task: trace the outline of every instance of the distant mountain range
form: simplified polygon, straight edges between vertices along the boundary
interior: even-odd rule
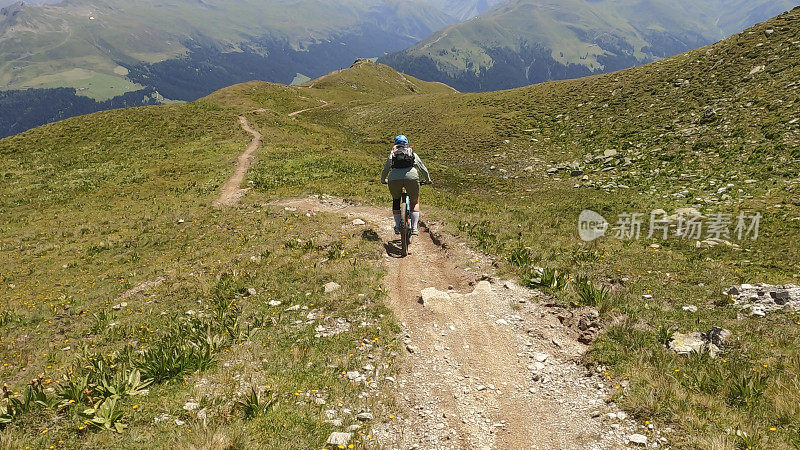
[[[103,109],[197,99],[225,86],[255,79],[294,85],[348,65],[358,57],[375,57],[401,71],[429,80],[444,82],[463,91],[504,89],[548,80],[578,77],[629,67],[705,45],[792,7],[797,0],[522,0],[358,0],[108,0],[36,0],[40,5],[20,1],[0,9],[0,137],[14,134],[48,122]]]
[[[35,5],[54,4],[60,2],[64,0],[25,0],[24,4],[25,3],[31,5]],[[2,8],[19,2],[21,0],[0,0],[0,8]]]
[[[445,28],[408,49],[383,57],[381,61],[403,72],[425,79],[443,82],[463,91],[483,91],[510,88],[550,80],[572,78],[617,70],[669,56],[712,43],[800,4],[799,0],[512,0],[484,12],[477,18]]]
[[[112,100],[128,106],[173,100],[192,100],[234,83],[257,79],[287,84],[308,79],[347,66],[358,57],[375,56],[409,47],[433,32],[458,20],[440,8],[459,14],[454,2],[444,1],[439,5],[403,0],[173,0],[155,3],[147,0],[66,0],[54,5],[33,6],[20,2],[0,9],[0,90],[0,136],[11,134],[55,119],[106,107],[100,104]],[[57,117],[42,109],[42,102],[63,105]],[[67,106],[72,103],[84,106],[71,111]],[[98,104],[87,106],[85,97]]]

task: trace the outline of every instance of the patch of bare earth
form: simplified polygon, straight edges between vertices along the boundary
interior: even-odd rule
[[[495,449],[616,448],[626,446],[629,435],[635,432],[636,425],[607,400],[613,387],[604,382],[601,374],[591,372],[579,363],[588,347],[577,340],[582,328],[594,319],[592,311],[570,311],[547,305],[547,298],[539,292],[478,274],[468,268],[469,263],[486,261],[458,242],[428,228],[413,243],[409,257],[397,258],[390,212],[380,209],[349,204],[339,199],[324,196],[282,201],[279,205],[300,210],[334,212],[373,225],[387,245],[386,257],[388,302],[403,327],[406,356],[395,382],[396,401],[402,408],[395,419],[374,425],[373,432],[383,448],[478,448]]]
[[[251,127],[247,119],[243,116],[239,116],[239,121],[242,128],[247,132],[252,135],[252,139],[244,151],[237,159],[234,172],[230,178],[222,187],[219,197],[214,203],[215,206],[230,206],[235,205],[247,190],[240,187],[249,168],[255,159],[255,155],[262,142],[262,134]]]

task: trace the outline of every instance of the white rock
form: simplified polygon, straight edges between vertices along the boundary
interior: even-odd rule
[[[549,357],[550,355],[546,353],[538,352],[534,352],[533,354],[533,358],[538,362],[542,362],[546,361]]]
[[[324,292],[326,293],[330,293],[335,291],[341,288],[341,287],[338,283],[334,282],[329,282],[324,285]]]
[[[499,325],[508,325],[508,322],[506,320],[501,318],[496,320],[495,323]]]
[[[474,289],[473,293],[490,292],[492,291],[492,287],[490,282],[486,280],[481,280],[483,281],[478,282]]]
[[[183,409],[187,411],[192,411],[200,407],[199,403],[191,401],[188,401],[184,404]]]
[[[451,296],[447,292],[439,290],[433,287],[429,287],[422,290],[421,293],[422,303],[425,307],[435,311],[442,311],[452,300]]]
[[[368,412],[360,412],[356,417],[357,420],[362,421],[369,421],[374,419],[374,415],[372,413]]]
[[[361,376],[360,372],[356,371],[351,371],[346,373],[346,376],[349,380],[354,381],[358,380]]]
[[[276,300],[272,300],[268,302],[269,306],[276,307],[274,306],[279,306],[283,303],[280,301]]]
[[[698,307],[694,305],[687,305],[682,307],[682,309],[685,311],[691,312],[693,313],[698,311]]]
[[[628,442],[641,446],[646,446],[648,441],[647,437],[641,434],[633,434],[628,436]]]
[[[352,433],[346,432],[333,432],[329,437],[326,442],[327,445],[336,446],[346,446],[350,441],[352,437]]]
[[[359,218],[352,220],[352,225],[356,226],[360,226],[365,225],[365,222],[361,219],[357,219]]]

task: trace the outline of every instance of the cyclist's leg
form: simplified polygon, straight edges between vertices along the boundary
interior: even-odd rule
[[[400,223],[401,219],[400,209],[402,192],[403,185],[402,180],[396,180],[388,182],[390,193],[393,199],[393,207],[392,207],[395,224],[395,233],[399,234]]]
[[[420,217],[419,193],[420,187],[418,180],[405,180],[405,186],[409,196],[412,214],[411,215],[411,223],[412,229],[415,234],[418,233],[418,225]]]

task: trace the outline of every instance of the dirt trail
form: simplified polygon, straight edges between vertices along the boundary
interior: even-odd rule
[[[158,286],[168,279],[166,276],[159,276],[158,278],[151,280],[145,281],[140,283],[128,290],[117,296],[114,300],[115,303],[125,300],[130,297],[140,293],[148,289],[153,288]]]
[[[413,243],[410,257],[396,258],[391,217],[381,209],[351,205],[339,199],[313,197],[279,202],[281,206],[304,210],[333,212],[351,218],[360,218],[376,230],[388,245],[386,254],[388,302],[403,327],[407,356],[395,383],[398,404],[404,409],[397,419],[376,425],[373,431],[383,448],[400,449],[466,448],[491,449],[619,448],[625,446],[629,434],[634,432],[635,423],[609,415],[618,412],[614,404],[605,401],[612,387],[604,384],[600,375],[591,373],[576,362],[587,347],[575,340],[581,331],[570,325],[577,321],[575,313],[545,306],[538,292],[476,274],[464,266],[482,258],[451,239],[451,245],[437,245],[442,235],[426,229]]]
[[[239,116],[238,118],[242,128],[253,136],[245,151],[238,157],[233,175],[223,186],[221,190],[220,195],[214,203],[215,206],[230,206],[235,205],[247,190],[240,188],[248,170],[255,158],[255,154],[262,142],[262,134],[251,127],[247,119],[243,116]]]
[[[317,99],[323,104],[318,106],[314,107],[307,108],[292,112],[288,114],[289,117],[293,117],[299,114],[324,107],[328,105],[328,102],[324,100],[320,99]]]

